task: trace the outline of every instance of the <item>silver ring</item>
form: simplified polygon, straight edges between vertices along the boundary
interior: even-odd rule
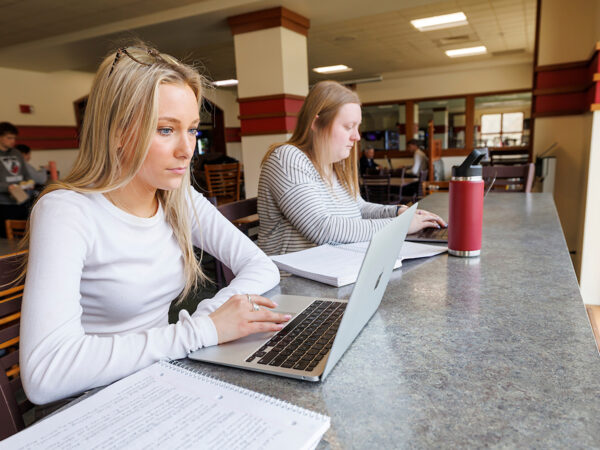
[[[251,296],[249,295],[251,294],[246,294],[248,300],[251,305],[251,312],[255,311],[259,311],[260,309],[258,305],[253,301]]]

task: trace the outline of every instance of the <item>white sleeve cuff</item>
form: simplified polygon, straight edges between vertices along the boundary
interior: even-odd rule
[[[214,323],[211,318],[207,315],[197,315],[192,318],[197,324],[198,331],[200,338],[203,347],[213,346],[218,344],[218,334]]]

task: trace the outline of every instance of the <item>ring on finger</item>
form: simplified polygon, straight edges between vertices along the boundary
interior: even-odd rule
[[[252,302],[252,310],[250,311],[259,311],[260,309],[260,307],[254,302]]]

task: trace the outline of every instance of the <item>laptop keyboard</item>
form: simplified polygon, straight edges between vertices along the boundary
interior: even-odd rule
[[[255,362],[259,364],[310,371],[321,361],[331,348],[344,311],[347,303],[322,300],[316,300],[300,314],[295,317],[287,326],[273,337],[246,360],[246,362]]]
[[[419,237],[424,238],[428,238],[443,239],[447,240],[448,236],[448,228],[427,228],[422,230],[418,233]]]

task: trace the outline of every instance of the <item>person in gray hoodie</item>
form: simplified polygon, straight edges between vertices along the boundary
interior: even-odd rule
[[[21,204],[18,204],[9,191],[10,186],[17,185],[22,181],[26,181],[32,178],[28,170],[22,155],[18,150],[14,148],[15,143],[18,130],[15,126],[8,122],[0,122],[0,237],[6,238],[5,219],[27,219],[31,205],[29,201]]]

